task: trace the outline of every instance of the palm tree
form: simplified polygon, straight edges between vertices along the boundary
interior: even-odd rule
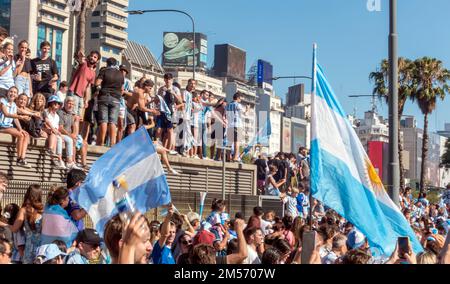
[[[81,9],[81,10],[74,13],[74,14],[77,18],[78,28],[77,27],[76,40],[76,49],[75,49],[77,54],[80,52],[85,53],[85,44],[86,38],[85,40],[86,30],[86,22],[87,18],[89,15],[89,11],[92,11],[97,7],[99,0],[82,0]]]
[[[444,99],[446,94],[450,90],[447,82],[450,78],[450,71],[444,68],[442,61],[432,58],[424,57],[415,61],[415,65],[414,78],[417,85],[417,89],[414,96],[417,98],[419,107],[424,116],[424,124],[422,148],[421,174],[420,181],[420,193],[423,194],[425,187],[425,167],[428,151],[428,116],[435,110],[438,97],[442,100]]]
[[[413,78],[414,70],[414,65],[411,60],[400,57],[398,61],[399,78],[398,91],[399,100],[398,105],[398,117],[400,121],[403,114],[405,104],[408,99],[414,100],[413,94],[415,86]],[[374,84],[373,94],[385,99],[387,104],[389,98],[388,91],[389,62],[385,59],[381,62],[377,71],[370,73],[369,78]],[[400,135],[400,129],[399,127],[398,146],[400,170],[400,185],[401,189],[405,189],[404,176],[403,153],[403,144]]]

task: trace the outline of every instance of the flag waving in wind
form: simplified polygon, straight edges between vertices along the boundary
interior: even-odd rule
[[[271,134],[271,126],[270,117],[268,116],[265,123],[263,127],[259,129],[254,138],[251,140],[246,148],[244,148],[243,154],[248,154],[251,150],[255,145],[260,144],[268,145]]]
[[[382,255],[389,256],[394,251],[398,237],[409,237],[414,252],[417,253],[423,250],[412,229],[400,210],[392,201],[385,190],[382,182],[367,155],[360,141],[326,78],[322,69],[317,63],[316,56],[316,45],[314,45],[313,68],[312,102],[311,151],[311,190],[314,197],[324,203],[353,224],[366,236],[371,247],[379,251]]]
[[[114,201],[113,192],[113,181],[119,177],[125,177],[128,187],[128,194],[136,209],[142,213],[146,213],[149,209],[168,204],[171,200],[171,196],[165,174],[158,155],[146,129],[142,127],[123,140],[98,159],[93,165],[88,175],[84,184],[72,192],[72,198],[83,208],[87,211],[94,224],[94,226],[100,235],[103,235],[104,226],[108,220],[112,218],[117,212]]]

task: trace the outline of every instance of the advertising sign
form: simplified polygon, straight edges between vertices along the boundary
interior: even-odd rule
[[[193,33],[169,32],[165,32],[163,39],[163,67],[188,67],[192,66],[193,54],[195,54],[195,61],[196,67],[206,68],[207,62],[207,39],[206,35],[199,33],[195,33],[195,49],[194,51],[193,37]]]
[[[305,125],[296,124],[292,124],[292,144],[294,152],[296,153],[300,147],[306,147],[307,143],[306,139],[307,139],[306,135],[307,131],[307,126]]]
[[[273,84],[273,79],[272,81],[273,75],[273,67],[269,62],[259,59],[257,65],[257,81],[258,87],[262,87],[263,83],[263,82],[267,83],[271,85]]]
[[[291,136],[291,119],[287,118],[283,118],[282,121],[282,141],[281,146],[282,152],[288,152],[288,153],[292,152],[292,148],[291,141],[292,137]]]

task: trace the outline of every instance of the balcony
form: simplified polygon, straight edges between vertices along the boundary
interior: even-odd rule
[[[125,49],[127,47],[125,41],[121,41],[107,37],[103,36],[101,37],[100,38],[100,42],[115,47],[122,49]]]
[[[69,25],[60,22],[52,19],[50,19],[44,16],[39,16],[37,19],[37,24],[43,23],[44,24],[45,24],[59,28],[63,30],[67,30],[69,29]]]
[[[110,2],[113,2],[125,7],[128,7],[129,1],[127,0],[110,0]]]
[[[114,17],[110,15],[105,15],[101,17],[101,21],[110,23],[123,28],[126,29],[128,28],[128,24],[127,21],[123,21]]]
[[[128,36],[128,33],[124,31],[119,30],[112,27],[106,26],[102,26],[100,30],[102,33],[111,34],[109,35],[114,35],[114,36],[122,38],[124,41],[127,40]]]
[[[111,12],[119,15],[124,17],[128,17],[128,15],[125,11],[126,7],[125,9],[122,9],[110,3],[103,3],[102,6],[103,9],[101,10],[107,10]]]
[[[51,0],[52,2],[56,2],[57,3],[66,5],[67,4],[67,0]]]
[[[69,17],[70,13],[60,9],[54,7],[48,4],[41,3],[40,5],[39,3],[39,10],[47,12],[63,18],[65,19]]]
[[[271,111],[276,111],[282,113],[284,113],[285,112],[283,108],[280,106],[271,106]]]

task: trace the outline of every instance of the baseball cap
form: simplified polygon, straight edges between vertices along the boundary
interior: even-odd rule
[[[53,259],[60,255],[64,256],[68,255],[59,249],[57,245],[52,243],[53,244],[46,244],[41,246],[37,248],[37,252],[36,257],[40,257],[43,263],[45,262]]]
[[[57,103],[61,104],[63,103],[59,97],[60,96],[54,95],[50,96],[50,97],[47,102],[48,104],[53,102],[57,102]]]
[[[353,249],[355,249],[361,247],[365,242],[365,237],[362,233],[355,229],[348,234],[347,245]]]
[[[123,64],[119,66],[119,70],[122,71],[122,70],[127,72],[128,74],[129,72],[128,68],[124,65]]]
[[[194,238],[193,243],[194,246],[198,244],[206,244],[213,245],[213,244],[216,239],[216,237],[214,233],[210,232],[207,230],[202,230],[196,234]]]
[[[102,241],[97,231],[93,229],[85,229],[81,231],[78,234],[76,239],[78,243],[81,242],[91,245],[100,245],[100,244]]]

